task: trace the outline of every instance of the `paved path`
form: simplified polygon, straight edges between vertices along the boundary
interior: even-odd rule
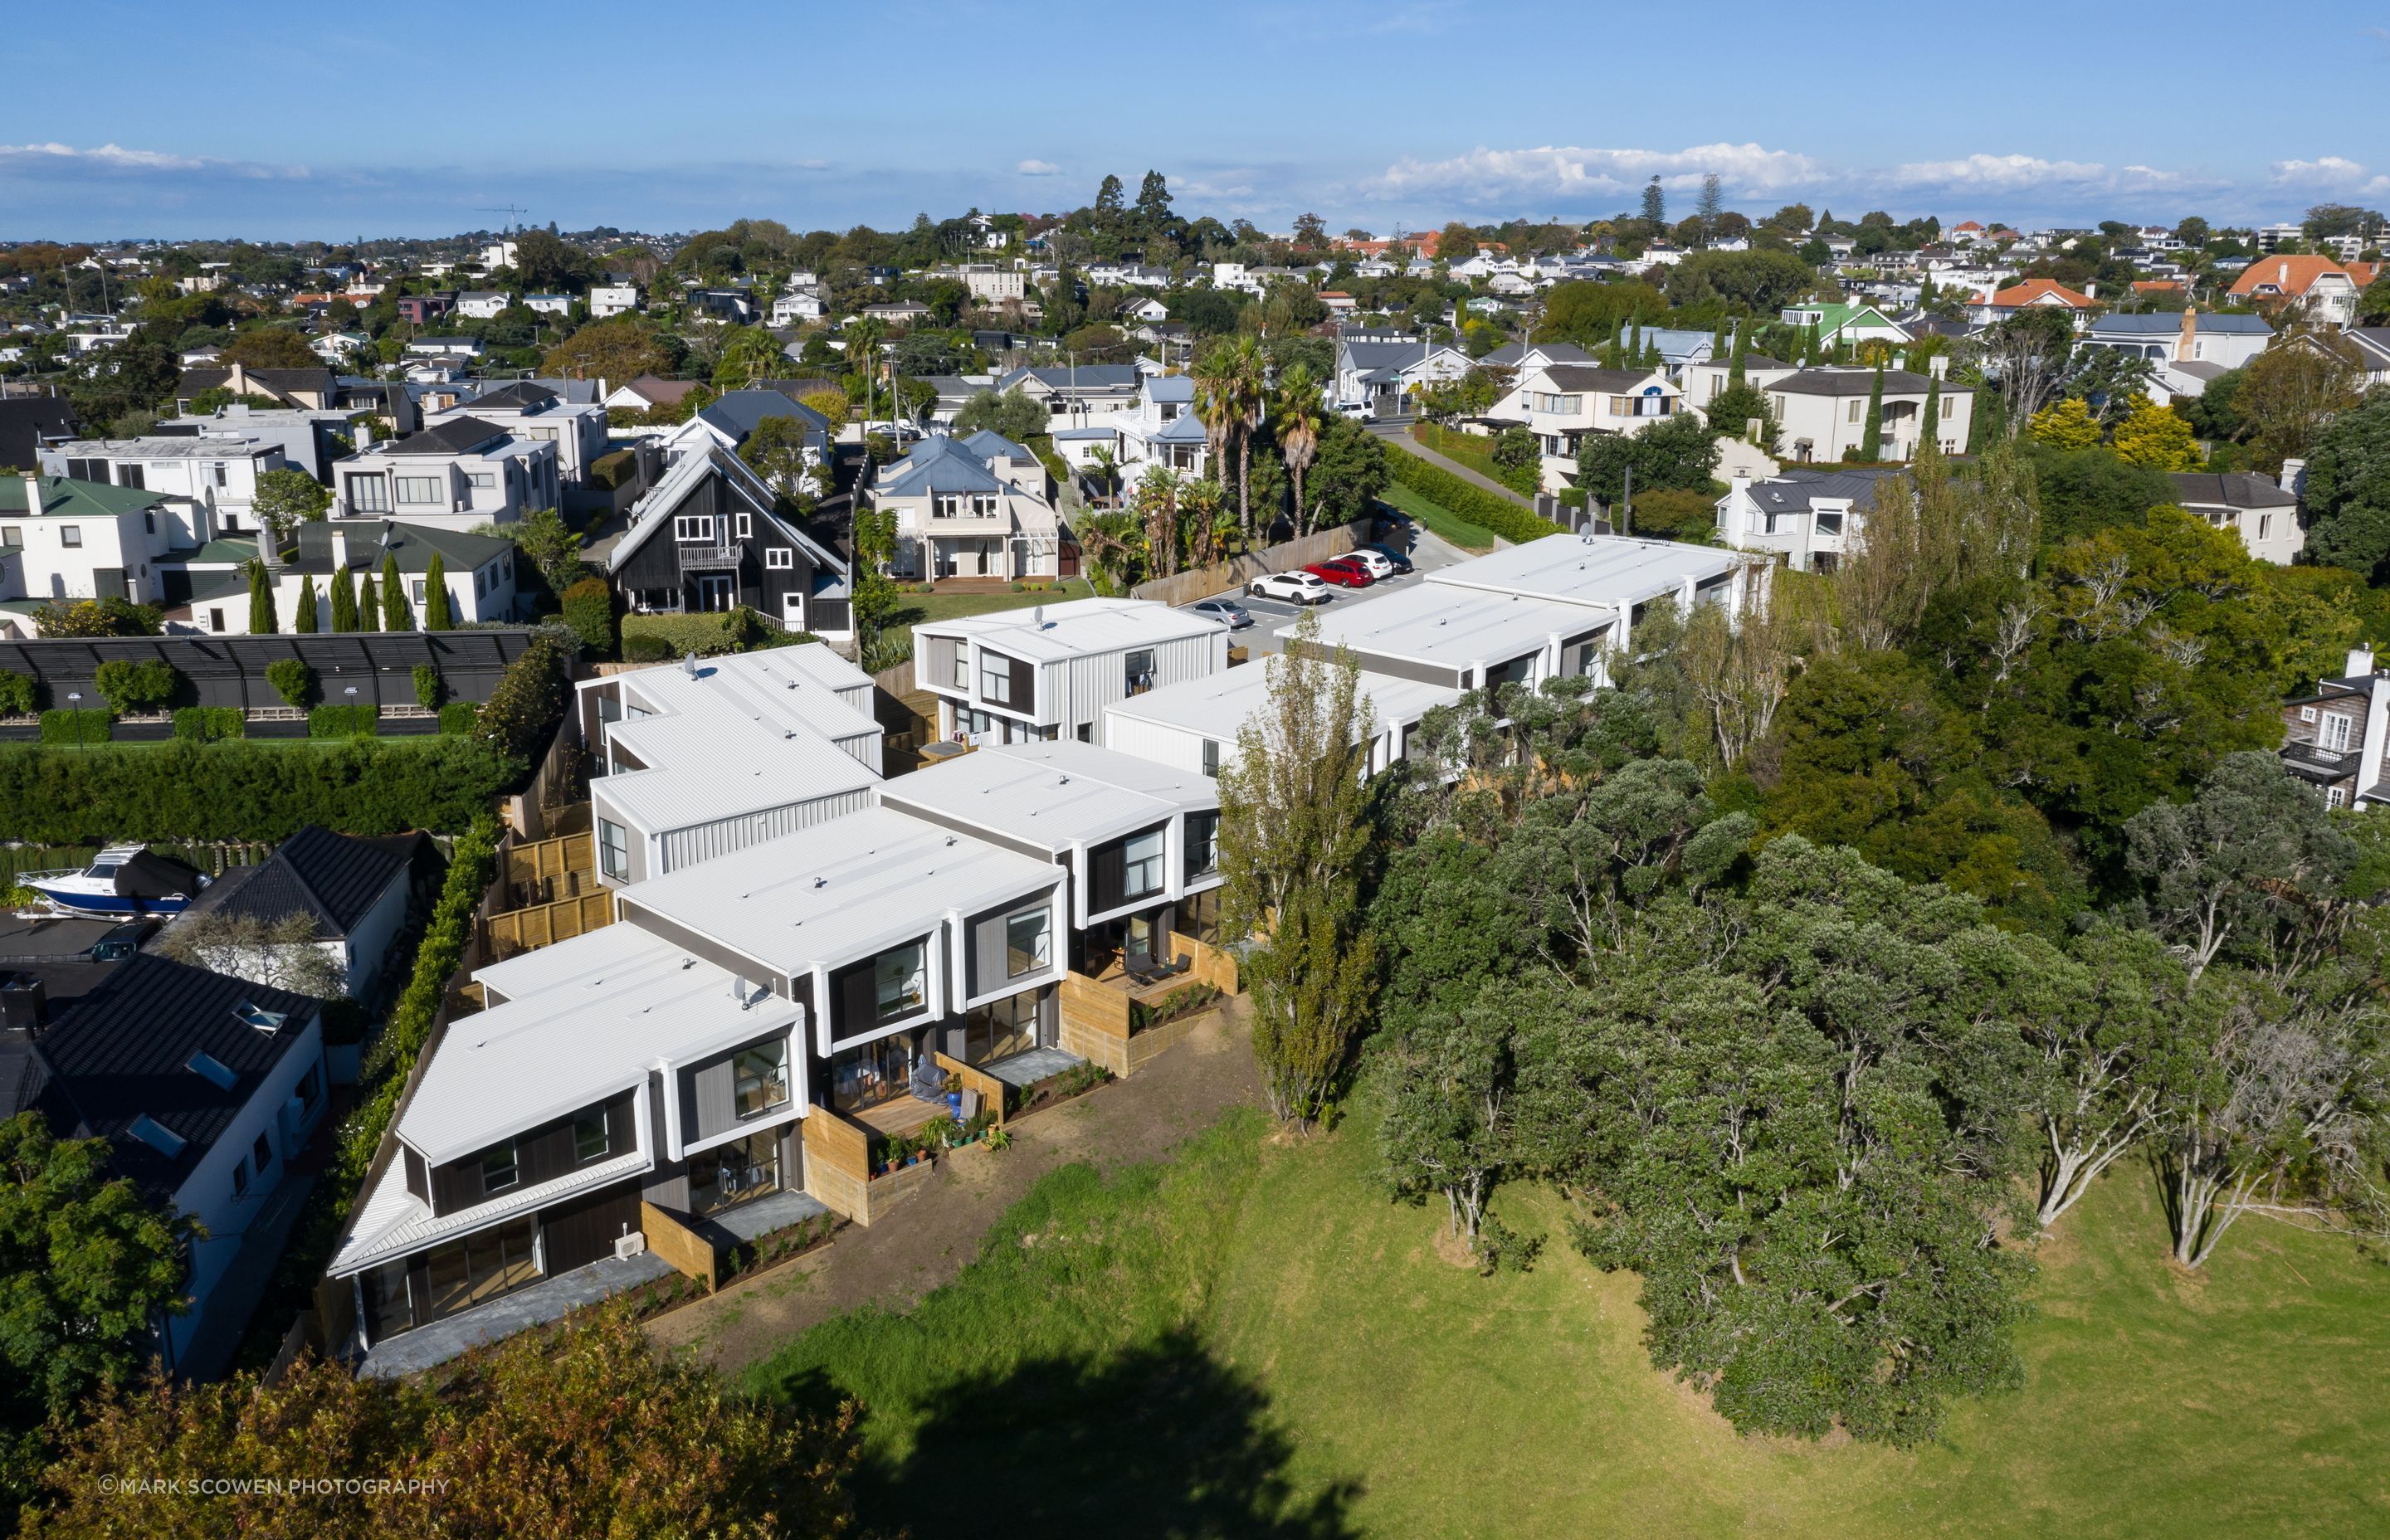
[[[1398,445],[1402,449],[1482,489],[1494,494],[1530,512],[1534,511],[1533,500],[1519,494],[1510,488],[1433,449],[1409,436],[1407,425],[1372,424],[1369,431]]]
[[[1133,1077],[1014,1123],[1012,1146],[1001,1152],[976,1146],[952,1154],[925,1186],[869,1227],[847,1226],[829,1245],[782,1266],[744,1278],[715,1295],[654,1318],[648,1327],[652,1341],[734,1373],[757,1361],[808,1327],[870,1303],[904,1309],[955,1276],[975,1254],[983,1233],[1039,1176],[1063,1164],[1085,1161],[1106,1168],[1152,1159],[1215,1121],[1227,1107],[1261,1102],[1245,1002],[1239,998]]]

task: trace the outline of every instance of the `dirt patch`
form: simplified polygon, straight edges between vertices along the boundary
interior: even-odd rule
[[[1043,1174],[1080,1160],[1105,1168],[1155,1159],[1236,1105],[1262,1105],[1246,1004],[1236,998],[1135,1075],[1012,1122],[1012,1145],[1003,1151],[970,1146],[945,1158],[922,1187],[871,1227],[847,1226],[829,1246],[808,1252],[795,1279],[775,1271],[752,1276],[649,1324],[651,1341],[731,1373],[754,1363],[805,1328],[869,1303],[905,1308],[954,1277],[977,1252],[982,1236]]]
[[[1433,1250],[1439,1259],[1449,1264],[1474,1270],[1482,1264],[1466,1238],[1448,1225],[1439,1225],[1434,1232]]]

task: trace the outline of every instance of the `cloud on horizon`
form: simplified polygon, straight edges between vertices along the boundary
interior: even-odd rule
[[[1014,169],[1017,175],[1034,177],[1044,177],[1059,175],[1062,169],[1055,162],[1035,159],[1025,159],[1017,162]]]

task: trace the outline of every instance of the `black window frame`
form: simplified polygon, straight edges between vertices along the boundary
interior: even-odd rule
[[[481,1150],[477,1160],[483,1193],[488,1194],[510,1189],[520,1185],[521,1173],[518,1141],[511,1138]],[[501,1169],[504,1173],[504,1180],[494,1180],[494,1174]],[[502,1156],[504,1163],[502,1168],[497,1162]]]
[[[603,1158],[611,1153],[610,1127],[605,1105],[601,1103],[577,1111],[572,1115],[572,1125],[576,1162],[583,1164]],[[590,1148],[594,1130],[595,1149]]]

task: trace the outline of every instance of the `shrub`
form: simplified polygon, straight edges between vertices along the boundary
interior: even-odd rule
[[[610,658],[616,649],[611,589],[603,578],[591,577],[571,584],[561,596],[562,619],[577,635],[585,650],[595,656]]]
[[[509,666],[478,715],[477,737],[503,756],[520,762],[534,761],[542,752],[572,701],[569,661],[564,645],[546,635],[535,635],[525,652]]]
[[[238,708],[206,707],[186,707],[176,711],[173,715],[173,737],[186,741],[209,741],[242,738],[245,734],[245,713]]]
[[[37,681],[31,675],[0,670],[0,716],[27,716],[34,713],[38,697]]]
[[[84,845],[123,840],[176,841],[279,841],[312,822],[360,835],[464,829],[522,769],[470,738],[356,738],[310,747],[245,741],[120,747],[96,736],[88,747],[73,747],[71,728],[67,744],[0,745],[0,828],[24,842]]]
[[[680,614],[624,615],[620,625],[626,656],[634,637],[656,637],[665,642],[668,656],[715,656],[739,650],[739,643],[727,628],[728,613],[684,613]]]
[[[308,714],[309,738],[327,738],[371,737],[378,731],[379,711],[372,705],[327,705],[315,706]]]
[[[294,708],[305,708],[312,698],[315,684],[315,671],[306,663],[296,657],[275,661],[267,666],[267,681],[288,705]]]
[[[623,449],[607,454],[590,463],[587,477],[590,484],[612,492],[636,478],[637,458],[636,450]]]
[[[119,660],[99,663],[94,674],[95,687],[119,715],[157,709],[173,697],[182,679],[177,670],[162,660],[136,661]]]
[[[417,664],[412,671],[412,679],[417,703],[425,710],[436,710],[440,707],[443,691],[443,683],[437,668],[430,664]]]
[[[1455,515],[1516,544],[1561,533],[1561,527],[1466,481],[1390,443],[1385,446],[1388,469],[1393,481],[1449,509]]]
[[[453,701],[439,708],[440,732],[444,735],[470,734],[477,725],[480,707],[475,703],[465,701]]]
[[[80,745],[109,741],[112,734],[112,713],[105,708],[59,708],[43,712],[40,716],[40,741],[46,745]]]
[[[675,655],[672,644],[662,637],[651,635],[627,635],[623,640],[622,651],[624,661],[637,662],[654,662],[665,661]]]

